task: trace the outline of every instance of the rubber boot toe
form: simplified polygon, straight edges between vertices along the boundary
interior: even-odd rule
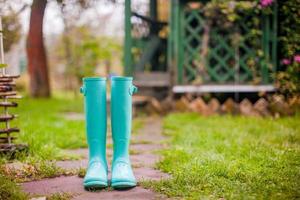
[[[121,162],[115,162],[113,165],[112,173],[112,177],[111,186],[116,189],[136,187],[136,181],[131,167],[129,163],[127,162],[123,162],[123,161]]]
[[[100,162],[94,162],[90,164],[89,165],[86,174],[84,178],[83,184],[86,189],[97,188],[104,188],[108,186],[107,170],[105,166]]]

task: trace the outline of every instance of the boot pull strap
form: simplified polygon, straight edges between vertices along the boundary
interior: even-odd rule
[[[86,93],[86,90],[84,86],[81,86],[80,89],[80,93],[82,93],[85,97]]]
[[[132,95],[135,93],[137,93],[138,89],[136,86],[132,85],[129,89],[129,94]]]

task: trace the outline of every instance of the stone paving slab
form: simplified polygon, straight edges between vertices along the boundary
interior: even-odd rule
[[[101,192],[101,195],[94,193],[88,192],[90,193],[84,193],[78,196],[76,196],[72,199],[79,200],[93,200],[98,199],[117,200],[121,199],[124,200],[149,200],[164,199],[164,197],[155,193],[151,191],[140,187],[137,187],[129,190],[119,191],[113,190],[115,191]]]
[[[84,190],[82,183],[83,179],[76,176],[63,176],[54,178],[22,183],[22,187],[24,191],[33,195],[42,195],[46,196],[54,193],[63,192],[71,193],[73,195],[73,199],[85,200],[94,199],[139,199],[165,199],[165,197],[155,193],[152,191],[138,186],[129,190],[121,191],[107,189],[94,192]],[[134,173],[138,181],[147,180],[158,180],[169,177],[169,175],[154,169],[155,162],[159,161],[159,156],[153,152],[162,148],[160,141],[165,139],[161,134],[161,123],[159,118],[150,118],[145,121],[144,126],[138,135],[133,136],[136,142],[131,146],[131,150],[136,151],[131,157],[130,155]],[[88,149],[76,149],[74,150],[68,150],[68,153],[81,156],[82,160],[60,161],[56,162],[57,166],[69,170],[81,168],[86,168],[88,163]],[[110,170],[110,163],[112,152],[111,148],[107,150],[109,168]],[[138,143],[139,140],[144,142]],[[109,171],[109,177],[111,176]]]
[[[44,196],[54,193],[69,193],[73,195],[73,199],[81,200],[98,199],[142,199],[158,199],[163,198],[151,191],[138,186],[129,190],[124,190],[120,191],[114,190],[108,191],[110,190],[100,190],[92,192],[84,190],[82,186],[82,178],[75,176],[62,176],[56,178],[48,179],[44,179],[39,181],[27,182],[22,185],[24,191],[32,195],[39,195]]]

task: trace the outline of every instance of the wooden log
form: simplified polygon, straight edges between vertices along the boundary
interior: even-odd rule
[[[213,98],[209,101],[208,106],[209,109],[212,114],[216,114],[220,113],[221,107],[220,102],[215,98]]]
[[[9,83],[2,82],[4,83],[0,82],[0,86],[8,86],[15,87],[16,85],[16,83],[14,82],[7,82]]]
[[[160,103],[157,99],[153,97],[153,98],[150,99],[146,107],[146,111],[151,114],[161,114],[163,113],[163,109]]]
[[[13,79],[11,78],[0,78],[0,82],[3,83],[8,83],[13,81]]]
[[[235,114],[239,113],[239,109],[237,104],[234,102],[232,98],[228,98],[222,105],[221,108],[221,112],[224,113],[231,114]]]
[[[14,96],[18,93],[16,91],[12,91],[10,92],[0,92],[0,97]]]
[[[182,96],[180,99],[175,102],[175,110],[178,111],[183,111],[181,112],[189,111],[189,102],[186,97]]]
[[[14,95],[16,96],[7,96],[7,99],[21,99],[23,97],[19,95]]]
[[[212,111],[211,113],[208,107],[204,101],[201,97],[198,97],[189,104],[189,108],[192,112],[196,112],[201,114],[202,115],[207,116],[212,114]]]
[[[277,116],[279,115],[283,116],[288,115],[292,115],[294,112],[290,107],[286,101],[283,95],[272,95],[269,101],[270,101],[270,106],[269,104],[270,111],[272,114]]]
[[[249,116],[258,117],[260,116],[259,112],[258,112],[254,109],[252,103],[247,99],[245,99],[241,102],[240,102],[239,106],[240,112],[242,115]]]
[[[163,110],[163,114],[165,114],[173,110],[175,106],[174,107],[174,102],[172,98],[170,97],[165,98],[161,103],[161,106]]]
[[[10,78],[15,79],[20,77],[20,75],[0,75],[0,79],[5,78]]]
[[[5,114],[4,115],[0,115],[0,122],[6,122],[7,121],[12,120],[17,117],[17,115],[13,115]]]
[[[8,92],[13,90],[13,87],[11,86],[0,86],[0,92]]]
[[[10,128],[6,129],[0,129],[0,134],[4,134],[9,133],[17,132],[21,131],[17,128]]]
[[[24,144],[0,144],[0,153],[6,154],[7,153],[13,153],[17,151],[24,151],[28,150],[28,146]]]
[[[0,102],[0,107],[16,107],[19,105],[15,102]]]
[[[0,137],[0,143],[8,143],[10,139],[10,141],[12,141],[18,138],[16,137],[9,137],[11,138],[5,137]]]
[[[268,109],[269,105],[269,103],[263,98],[261,98],[257,101],[256,102],[253,107],[261,116],[271,116],[271,114]]]
[[[287,101],[290,108],[291,109],[294,111],[299,110],[300,110],[300,96],[294,96],[290,98],[287,100]]]

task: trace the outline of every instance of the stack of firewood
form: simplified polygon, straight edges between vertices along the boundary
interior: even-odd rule
[[[21,130],[18,129],[18,128],[10,126],[10,121],[16,118],[17,116],[13,114],[10,114],[8,109],[12,107],[17,107],[18,104],[15,102],[9,100],[14,99],[18,99],[22,97],[18,96],[15,90],[15,86],[16,86],[14,79],[18,78],[20,76],[12,76],[1,74],[0,77],[0,107],[4,108],[3,109],[3,113],[0,116],[0,121],[1,125],[0,132],[0,152],[3,153],[14,152],[17,150],[22,150],[27,147],[26,146],[22,144],[14,144],[13,142],[16,138],[17,137],[13,135]]]
[[[231,98],[229,98],[225,101],[221,103],[218,99],[212,98],[207,101],[200,97],[196,97],[192,98],[188,95],[186,96],[182,96],[180,99],[176,100],[167,99],[163,101],[159,101],[154,98],[150,98],[146,107],[147,111],[153,114],[165,114],[172,111],[179,112],[195,112],[205,116],[224,114],[231,114],[236,115],[238,114],[247,116],[262,117],[274,116],[276,117],[290,115],[294,114],[296,108],[300,108],[300,98],[296,99],[292,99],[287,100],[281,95],[272,95],[264,98],[260,98],[253,103],[246,98],[240,102],[236,102]]]

